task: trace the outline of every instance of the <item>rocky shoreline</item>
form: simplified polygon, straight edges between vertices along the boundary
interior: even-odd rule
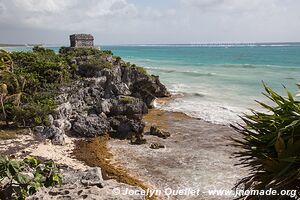
[[[232,167],[232,162],[229,158],[232,149],[227,147],[224,138],[220,139],[216,132],[232,137],[233,131],[227,127],[210,124],[200,120],[191,118],[181,113],[172,113],[153,109],[155,101],[159,98],[167,98],[159,103],[173,98],[157,76],[147,74],[144,69],[125,62],[118,58],[106,53],[101,53],[99,58],[98,54],[90,56],[82,55],[69,59],[73,66],[77,66],[76,74],[79,78],[66,85],[62,85],[56,92],[55,100],[58,104],[54,113],[48,115],[47,125],[40,125],[33,128],[24,130],[25,135],[18,135],[18,139],[5,140],[1,141],[0,153],[20,158],[30,155],[35,156],[43,160],[53,160],[58,164],[64,177],[62,187],[43,188],[28,199],[123,199],[166,199],[166,196],[133,195],[114,195],[115,188],[121,193],[126,189],[133,190],[162,189],[169,185],[173,187],[186,186],[196,186],[199,181],[189,182],[195,178],[193,174],[201,170],[202,161],[208,159],[196,149],[204,150],[213,156],[220,154],[224,157],[229,156],[212,168],[217,171],[211,173],[219,174],[222,178],[211,178],[222,183],[223,166]],[[202,138],[206,137],[215,140],[221,151],[216,151],[215,146]],[[228,173],[231,183],[238,177]],[[63,49],[65,53],[74,49]],[[177,174],[181,175],[179,179],[173,176]],[[202,174],[198,174],[196,178],[201,178]],[[192,162],[191,166],[185,162]],[[210,165],[212,160],[207,160]]]
[[[128,196],[114,196],[112,190],[116,188],[122,190],[147,188],[144,184],[125,172],[117,168],[110,170],[114,166],[107,160],[100,159],[101,162],[92,164],[83,159],[87,154],[93,154],[92,149],[84,145],[86,138],[96,138],[89,141],[99,141],[99,135],[102,142],[96,144],[92,143],[97,152],[102,150],[101,155],[109,155],[109,150],[105,148],[107,138],[123,140],[130,144],[135,146],[146,142],[143,136],[145,124],[142,116],[148,113],[148,109],[153,107],[153,103],[156,98],[171,96],[165,86],[160,82],[159,77],[149,74],[142,68],[126,63],[119,58],[106,53],[88,56],[82,55],[71,59],[72,66],[77,66],[76,75],[81,77],[70,84],[64,85],[58,90],[55,99],[58,105],[53,114],[48,115],[47,125],[36,126],[32,129],[25,130],[25,135],[18,135],[16,139],[0,141],[1,145],[0,152],[6,155],[12,155],[17,158],[23,158],[29,154],[45,160],[51,159],[58,163],[64,178],[62,188],[44,188],[28,199],[146,199],[146,195],[140,195],[135,198]],[[63,52],[74,51],[67,48]],[[0,189],[5,187],[2,182]],[[98,62],[90,64],[91,60]],[[97,145],[103,143],[102,147]],[[81,163],[78,159],[85,161]],[[113,178],[119,181],[111,180]]]

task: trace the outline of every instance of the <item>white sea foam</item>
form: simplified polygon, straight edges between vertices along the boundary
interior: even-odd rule
[[[205,100],[201,100],[200,96],[199,101],[195,101],[195,98],[182,97],[184,98],[178,98],[168,103],[163,105],[156,103],[155,106],[160,109],[175,112],[181,112],[186,114],[192,117],[201,119],[212,123],[217,124],[227,125],[242,122],[239,116],[248,111],[247,109],[241,107],[237,107],[223,103],[214,102]]]

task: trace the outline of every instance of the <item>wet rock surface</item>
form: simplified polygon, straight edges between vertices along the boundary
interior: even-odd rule
[[[150,146],[151,149],[156,149],[165,148],[165,146],[159,143],[151,143]]]
[[[151,126],[149,134],[155,136],[165,139],[166,139],[172,135],[167,131],[162,130],[155,126]]]

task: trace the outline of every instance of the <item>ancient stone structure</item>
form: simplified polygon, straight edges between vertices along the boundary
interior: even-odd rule
[[[90,34],[72,34],[74,35],[70,35],[70,43],[71,47],[93,47],[94,45],[94,37]]]

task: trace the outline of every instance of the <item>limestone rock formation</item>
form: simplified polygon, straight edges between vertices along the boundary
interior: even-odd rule
[[[61,187],[43,188],[35,194],[26,199],[31,200],[84,200],[82,199],[91,200],[144,200],[146,196],[140,195],[121,195],[125,194],[126,190],[137,190],[141,191],[141,188],[131,186],[123,183],[119,183],[114,180],[103,180],[101,173],[101,169],[96,167],[97,168],[89,168],[88,170],[84,171],[68,169],[63,170],[63,176],[64,174],[63,182]]]
[[[78,71],[79,75],[84,77],[75,82],[70,86],[61,88],[60,94],[56,98],[60,104],[56,110],[57,112],[51,118],[51,127],[36,127],[34,131],[45,138],[51,139],[53,144],[63,144],[63,135],[67,132],[73,133],[85,137],[94,137],[108,133],[113,136],[122,139],[130,139],[133,137],[141,139],[145,125],[142,121],[142,116],[148,112],[148,108],[151,108],[155,98],[160,97],[165,97],[170,95],[165,87],[159,80],[158,76],[150,76],[140,69],[136,67],[127,66],[122,62],[117,63],[111,59],[110,68],[85,68]],[[86,58],[80,57],[75,59],[79,66],[83,66],[90,58]],[[105,62],[108,62],[106,58]]]

